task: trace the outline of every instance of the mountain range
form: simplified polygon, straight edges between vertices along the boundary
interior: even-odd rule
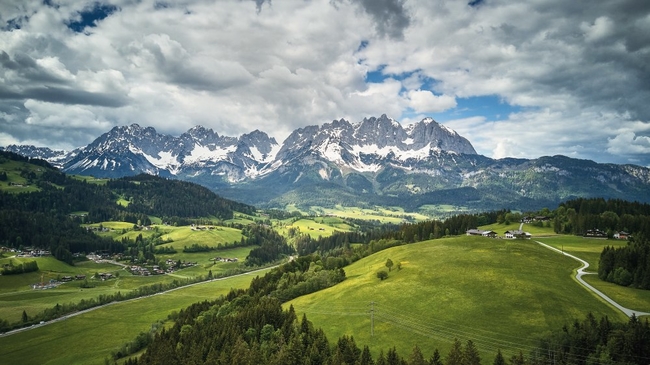
[[[617,198],[650,202],[650,169],[634,165],[605,164],[559,156],[547,156],[534,159],[494,159],[478,155],[469,141],[451,129],[428,118],[405,127],[383,114],[380,118],[371,117],[354,124],[343,119],[297,129],[281,144],[266,133],[258,130],[236,137],[221,136],[212,130],[198,125],[177,137],[158,133],[153,127],[143,128],[136,124],[115,127],[86,146],[69,152],[26,146],[6,146],[6,150],[28,156],[46,159],[67,173],[113,178],[144,173],[195,182],[211,189],[225,197],[262,207],[284,207],[291,203],[301,207],[342,205],[365,206],[372,205],[399,206],[411,211],[430,205],[450,204],[471,209],[538,209],[545,206],[554,206],[560,201],[577,197]]]

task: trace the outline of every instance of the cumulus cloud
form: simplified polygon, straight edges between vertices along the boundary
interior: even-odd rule
[[[408,92],[409,106],[414,109],[418,113],[432,113],[441,112],[453,108],[457,105],[455,98],[447,95],[436,95],[428,90],[412,90]]]
[[[38,142],[42,145],[82,146],[114,125],[135,123],[154,126],[158,131],[177,135],[199,123],[222,134],[237,135],[256,129],[267,130],[280,141],[295,128],[342,118],[358,121],[365,117],[385,114],[408,123],[431,115],[469,139],[479,152],[493,157],[531,157],[560,154],[606,162],[637,161],[649,165],[650,83],[650,1],[614,0],[589,6],[558,0],[530,2],[395,0],[268,1],[212,0],[185,0],[178,2],[116,0],[109,2],[58,0],[55,7],[39,0],[0,3],[0,130],[4,140]],[[493,95],[511,110],[497,116],[477,114],[458,117],[463,100]]]

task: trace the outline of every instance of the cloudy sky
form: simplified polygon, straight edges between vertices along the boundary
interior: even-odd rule
[[[85,145],[114,126],[136,123],[176,136],[196,125],[206,126],[223,135],[236,136],[259,128],[281,141],[295,128],[343,118],[355,123],[366,117],[386,114],[406,125],[430,116],[468,138],[478,152],[493,158],[514,157],[531,158],[559,154],[601,162],[632,163],[650,167],[650,1],[632,0],[584,1],[548,0],[513,1],[495,0],[274,0],[99,0],[0,1],[0,145],[31,144],[66,150]]]

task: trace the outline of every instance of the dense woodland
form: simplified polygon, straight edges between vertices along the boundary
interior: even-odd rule
[[[607,200],[600,198],[581,198],[561,203],[554,213],[554,230],[558,233],[582,235],[588,230],[597,229],[608,233],[610,239],[616,231],[625,231],[637,236],[650,237],[650,204],[613,199]]]

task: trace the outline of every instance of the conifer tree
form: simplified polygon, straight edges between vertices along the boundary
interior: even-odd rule
[[[468,340],[466,344],[465,349],[463,353],[463,365],[480,365],[480,356],[477,349],[473,342],[474,341]]]
[[[461,342],[457,339],[455,339],[446,360],[445,365],[464,365],[463,360],[463,351]]]
[[[429,365],[443,365],[439,350],[436,348],[430,360],[429,361]]]
[[[427,363],[423,356],[422,352],[421,351],[417,345],[413,348],[413,350],[409,358],[409,364],[412,365],[427,365]]]
[[[505,360],[500,350],[501,349],[498,349],[497,354],[494,360],[493,365],[505,365]]]

